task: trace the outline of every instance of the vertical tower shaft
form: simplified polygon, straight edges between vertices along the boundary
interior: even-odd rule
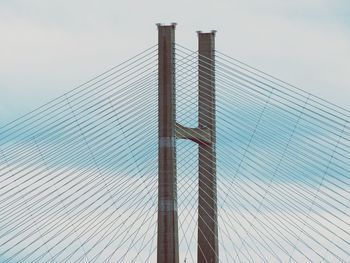
[[[158,24],[158,80],[159,84],[158,91],[159,140],[158,163],[158,219],[157,260],[158,263],[178,263],[179,259],[178,238],[177,192],[176,175],[176,162],[175,125],[176,121],[175,116],[175,62],[174,58],[175,24],[165,26]]]
[[[215,30],[210,33],[206,33],[198,32],[199,58],[199,96],[198,101],[199,109],[199,129],[207,129],[211,134],[211,143],[205,143],[203,142],[199,143],[199,188],[198,211],[198,263],[206,262],[211,263],[218,263],[218,234],[217,211],[216,167],[216,156],[215,145],[216,141],[215,108],[215,44]]]

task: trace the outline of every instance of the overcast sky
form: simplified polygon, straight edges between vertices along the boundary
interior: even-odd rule
[[[162,1],[158,0],[144,1],[124,1],[108,0],[102,1],[80,0],[70,1],[13,0],[0,2],[0,124],[3,124],[56,97],[109,68],[123,61],[157,42],[156,22],[178,22],[176,39],[177,43],[196,49],[196,30],[218,30],[217,39],[217,49],[312,93],[350,109],[350,80],[349,76],[350,62],[350,2],[345,0],[296,0],[292,1],[278,0],[228,0]]]
[[[85,82],[95,76],[133,56],[137,53],[157,43],[157,28],[155,24],[160,22],[164,23],[177,22],[176,37],[178,43],[196,50],[196,30],[210,31],[214,29],[218,31],[216,46],[218,50],[316,95],[346,108],[350,109],[350,4],[349,0],[226,0],[162,1],[158,0],[138,1],[131,0],[127,1],[109,0],[96,1],[86,0],[9,0],[0,0],[0,126],[14,119]],[[273,190],[281,181],[275,180],[273,185],[274,176],[277,171],[285,181],[291,176],[290,170],[280,168],[281,160],[286,159],[286,167],[292,167],[294,172],[309,179],[320,178],[320,174],[310,175],[314,173],[313,163],[320,155],[303,158],[302,154],[297,161],[294,152],[287,158],[289,151],[307,151],[310,144],[293,147],[288,146],[294,135],[295,128],[299,122],[300,114],[296,123],[287,120],[294,127],[292,133],[281,133],[282,138],[271,132],[267,134],[270,122],[266,122],[266,129],[260,129],[261,135],[255,132],[256,127],[261,128],[261,115],[254,129],[245,135],[249,145],[242,151],[243,159],[235,159],[240,162],[234,176],[242,169],[242,178],[249,178],[236,185],[234,189],[229,186],[227,191],[243,190],[251,200],[250,192],[256,189],[248,183],[263,171],[273,176],[263,185],[254,183],[264,196],[259,206],[269,198],[272,204],[294,208],[293,197],[308,210],[308,218],[314,216],[311,211],[317,199],[317,195],[327,198],[343,187],[344,193],[340,192],[339,196],[349,194],[348,184],[324,186],[329,192],[319,194],[320,187],[313,187],[308,183],[299,193],[299,185],[288,184],[287,191],[277,190],[284,198],[272,192],[271,196],[267,195],[271,185]],[[66,152],[56,152],[56,148],[45,148],[44,139],[40,149],[35,137],[29,140],[36,152],[32,157],[32,151],[23,151],[27,154],[12,160],[31,164],[32,158],[39,159],[38,166],[46,166],[44,156],[51,161],[51,156],[42,154],[42,148],[47,149],[58,155],[65,154],[71,158],[71,145],[76,141],[64,140]],[[291,230],[298,229],[297,236],[289,239],[298,243],[306,230],[318,227],[319,216],[315,216],[315,220],[307,222],[306,217],[299,216],[299,222],[303,224],[302,228],[291,228],[287,223],[282,226],[281,237]],[[349,221],[347,211],[350,205],[346,204],[339,209],[339,215],[331,210],[327,210],[329,218],[330,228]],[[330,169],[330,165],[341,139],[337,139],[337,144],[330,154],[324,153],[322,161],[330,156],[320,184]],[[73,162],[85,157],[92,165],[89,146],[86,151],[83,147],[74,155]],[[104,162],[110,152],[101,147],[102,141],[95,145],[97,153],[102,153],[97,160]],[[273,210],[269,210],[271,214],[261,213],[262,224],[272,225],[276,223],[270,220],[270,215],[279,215]],[[281,151],[265,151],[271,142],[279,143]],[[349,246],[346,242],[348,235],[346,225],[343,232],[334,234],[340,236],[344,233],[344,250]],[[67,132],[68,128],[61,134],[49,133],[54,143]],[[84,136],[70,129],[69,133],[85,139],[80,142],[88,146]],[[348,167],[347,156],[339,157],[344,165],[344,172]],[[261,240],[260,236],[249,236],[247,243]],[[31,210],[21,209],[25,219],[31,216]],[[100,129],[103,139],[112,134]],[[272,138],[267,144],[260,146],[263,138]],[[253,149],[250,160],[246,158],[249,147]],[[108,157],[106,160],[119,167],[119,163]],[[235,163],[226,160],[232,172]],[[236,111],[231,117],[244,118]],[[238,222],[246,216],[243,211],[238,217]],[[136,196],[137,192],[130,186],[130,193]],[[327,243],[322,243],[315,249],[326,247]],[[129,155],[122,155],[128,160],[135,161]],[[330,201],[343,201],[336,196]],[[90,136],[97,140],[94,133],[89,130]],[[312,137],[316,149],[318,140]],[[243,166],[251,161],[255,166]],[[85,118],[91,122],[95,124],[94,118]],[[19,149],[26,146],[19,141]],[[307,171],[305,163],[312,163]],[[68,175],[58,170],[62,177]],[[125,160],[125,167],[132,168]],[[23,220],[30,224],[37,221]],[[304,122],[300,121],[304,128],[308,119]],[[149,143],[153,148],[158,146],[154,143]],[[297,169],[305,169],[305,175]],[[344,144],[347,152],[348,139]],[[34,170],[35,175],[44,173]],[[221,148],[221,153],[225,153],[226,148]],[[75,225],[69,220],[66,225]],[[115,144],[116,149],[121,150],[119,145]],[[265,157],[264,164],[259,157]],[[19,200],[26,207],[26,201]],[[44,229],[50,225],[41,224]],[[17,232],[10,233],[17,238]],[[280,238],[275,240],[278,247]],[[289,165],[289,157],[294,167]],[[62,159],[54,159],[61,164]],[[5,166],[12,172],[14,168]],[[66,190],[57,186],[56,190]],[[51,203],[52,207],[56,208],[56,203]],[[307,229],[304,224],[312,224]],[[12,178],[6,169],[5,174]],[[21,173],[17,173],[18,177],[23,178]],[[231,135],[236,130],[230,129]],[[295,214],[289,213],[291,219]],[[139,162],[146,166],[147,162]],[[196,187],[196,179],[192,187]],[[15,249],[23,249],[19,245]],[[119,132],[125,134],[122,128]],[[22,171],[19,165],[15,167]],[[47,175],[52,173],[47,169]],[[134,140],[135,134],[130,135]],[[284,152],[281,157],[277,154]],[[27,173],[28,178],[33,174]],[[16,189],[16,193],[23,193]],[[94,189],[99,193],[99,188]],[[275,244],[271,250],[275,250]],[[111,113],[115,111],[112,107]],[[100,213],[102,209],[95,212]]]

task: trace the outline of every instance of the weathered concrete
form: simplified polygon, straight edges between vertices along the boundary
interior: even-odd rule
[[[199,58],[199,96],[198,100],[199,108],[199,129],[208,129],[211,133],[211,143],[199,143],[199,183],[198,216],[198,263],[208,262],[209,263],[218,263],[218,235],[217,212],[217,197],[216,174],[216,156],[215,145],[216,141],[215,106],[215,31],[208,33],[198,32]]]
[[[159,102],[159,131],[158,182],[158,229],[157,252],[157,263],[179,263],[178,233],[177,195],[176,163],[175,106],[175,79],[174,81],[175,71],[174,47],[175,39],[175,24],[165,26],[158,24],[158,38],[159,44],[158,48],[159,62],[158,66],[159,82],[158,94]]]

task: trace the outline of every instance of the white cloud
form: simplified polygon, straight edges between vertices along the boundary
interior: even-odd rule
[[[60,1],[41,2],[35,1],[1,3],[1,25],[2,45],[0,56],[2,62],[0,82],[4,103],[8,105],[16,100],[22,94],[27,95],[30,89],[38,95],[30,100],[26,109],[26,101],[21,102],[24,108],[23,113],[28,109],[39,105],[97,74],[105,69],[122,61],[144,48],[156,43],[156,22],[178,21],[177,40],[192,48],[196,47],[195,30],[203,30],[218,29],[217,44],[218,49],[243,60],[254,66],[316,94],[348,107],[350,82],[347,74],[350,58],[349,45],[350,47],[349,26],[345,21],[339,19],[349,7],[345,1],[271,1],[224,1],[216,2],[206,1],[196,2],[180,1],[175,4],[162,1],[140,2],[131,1],[122,3],[111,1],[100,3],[89,1],[75,1],[64,4]],[[3,116],[10,120],[11,113],[7,112]]]
[[[88,181],[88,177],[75,186],[72,183],[65,185],[70,179],[78,179],[78,171],[52,172],[53,181],[40,185],[44,179],[34,183],[38,176],[34,171],[25,176],[23,172],[10,179],[11,172],[6,175],[12,183],[7,185],[15,188],[6,194],[1,189],[1,221],[0,240],[2,244],[0,252],[4,261],[14,255],[12,262],[28,256],[24,262],[43,256],[40,261],[45,262],[57,256],[56,260],[62,262],[66,257],[71,262],[91,260],[98,254],[97,262],[105,262],[109,256],[118,261],[123,257],[126,263],[136,258],[136,262],[144,262],[150,254],[149,262],[154,262],[156,253],[156,190],[144,185],[149,183],[156,188],[156,181],[151,182],[153,174],[140,178],[117,174],[104,176],[101,182],[97,180],[87,184],[86,188],[80,188]],[[348,259],[346,241],[349,235],[348,228],[348,210],[340,211],[333,209],[318,209],[316,205],[309,209],[311,201],[305,197],[284,189],[286,196],[276,195],[274,188],[283,189],[290,188],[299,189],[301,185],[291,183],[285,184],[275,182],[267,189],[270,193],[261,204],[259,211],[253,209],[249,210],[244,209],[254,203],[245,191],[248,187],[261,193],[261,188],[248,181],[237,180],[230,182],[229,177],[220,175],[219,186],[219,234],[220,256],[222,262],[229,262],[239,259],[244,261],[263,262],[262,255],[270,262],[288,262],[291,256],[297,262],[306,262],[307,258],[316,261],[335,262]],[[180,259],[189,262],[196,259],[197,220],[196,203],[197,179],[181,177],[179,193],[180,232]],[[316,189],[303,186],[303,190],[316,194]],[[229,184],[231,185],[229,196],[225,195]],[[25,178],[31,178],[27,184],[21,183]],[[2,178],[2,187],[9,182]],[[107,183],[109,190],[104,187],[103,181]],[[126,187],[122,186],[121,182],[127,182]],[[91,187],[87,194],[82,194]],[[305,203],[304,207],[297,202]],[[95,176],[91,170],[91,177]]]

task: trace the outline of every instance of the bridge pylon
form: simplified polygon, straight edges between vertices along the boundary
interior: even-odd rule
[[[158,218],[157,263],[179,263],[178,226],[177,197],[176,154],[176,139],[188,139],[197,143],[199,148],[198,163],[199,188],[198,205],[198,233],[197,256],[198,263],[207,262],[218,263],[218,234],[217,211],[216,161],[215,144],[216,140],[215,109],[215,31],[208,33],[198,32],[198,47],[199,51],[198,60],[198,127],[192,128],[176,123],[175,72],[175,23],[168,25],[157,24],[158,28],[158,118],[159,125],[158,160]]]

